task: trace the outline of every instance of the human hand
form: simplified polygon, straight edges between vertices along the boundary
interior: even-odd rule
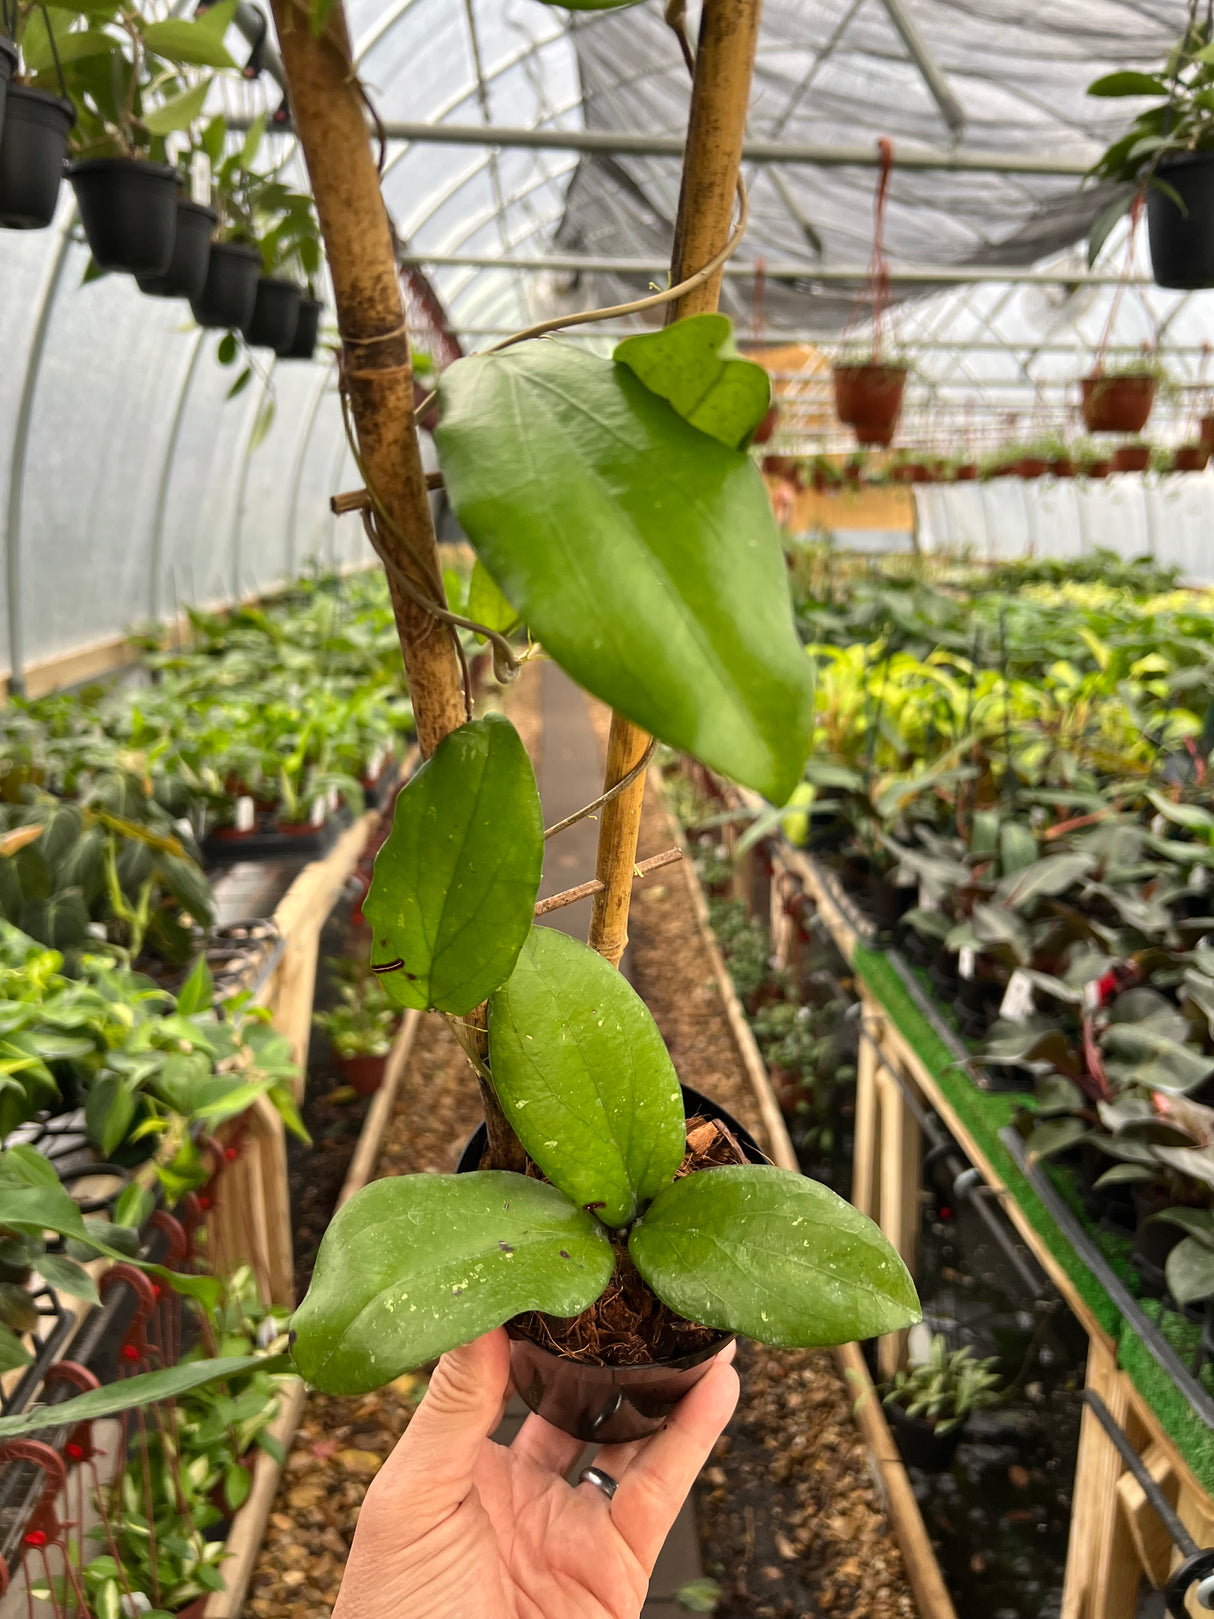
[[[366,1495],[333,1619],[638,1619],[656,1557],[689,1490],[736,1404],[739,1388],[731,1344],[675,1409],[667,1424],[649,1439],[602,1447],[594,1463],[620,1484],[612,1499],[590,1482],[571,1487],[564,1477],[585,1446],[531,1413],[508,1448],[488,1438],[500,1423],[509,1386],[509,1347],[503,1328],[441,1358],[423,1401]]]

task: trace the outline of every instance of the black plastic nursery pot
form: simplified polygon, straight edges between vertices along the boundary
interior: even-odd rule
[[[164,275],[172,260],[177,218],[177,173],[167,165],[122,158],[79,159],[68,166],[68,176],[74,188],[84,232],[94,261],[103,270],[141,275]]]
[[[662,1426],[679,1400],[705,1375],[714,1359],[734,1336],[723,1332],[718,1340],[688,1356],[636,1366],[613,1366],[561,1357],[518,1335],[512,1322],[508,1321],[513,1384],[528,1407],[554,1426],[588,1443],[618,1443],[646,1437]],[[769,1162],[751,1135],[725,1110],[686,1085],[682,1089],[685,1114],[720,1122],[730,1131],[751,1162],[762,1165]],[[478,1169],[488,1140],[483,1123],[466,1144],[455,1172],[468,1173]]]
[[[886,1416],[904,1462],[925,1472],[944,1472],[951,1466],[963,1432],[962,1424],[957,1424],[943,1433],[927,1419],[909,1415],[905,1409],[895,1403],[885,1406]]]
[[[1171,289],[1188,290],[1214,287],[1214,151],[1183,152],[1161,159],[1154,174],[1160,184],[1147,187],[1147,220],[1153,275],[1158,285]]]
[[[38,229],[50,226],[56,210],[69,136],[76,114],[69,101],[26,86],[9,84],[0,137],[0,227],[11,229]]]
[[[267,347],[282,355],[291,347],[296,335],[301,299],[301,289],[290,281],[262,276],[258,282],[253,312],[243,330],[246,341],[253,347]]]
[[[0,130],[2,126],[8,86],[17,66],[19,58],[15,45],[7,37],[0,37]]]
[[[319,321],[323,306],[320,300],[301,296],[294,337],[289,346],[279,352],[282,359],[311,360],[317,345]]]
[[[205,328],[238,330],[245,327],[252,317],[261,269],[261,257],[256,248],[244,244],[223,242],[211,244],[204,284],[199,294],[190,300],[192,313],[197,324]]]
[[[197,298],[205,286],[211,250],[211,234],[218,220],[217,211],[179,196],[176,205],[176,222],[172,255],[167,269],[163,275],[137,275],[139,289],[150,296]]]

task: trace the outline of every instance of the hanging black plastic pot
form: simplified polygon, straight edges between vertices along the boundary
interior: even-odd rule
[[[218,220],[217,211],[178,196],[176,208],[176,222],[172,257],[164,275],[138,275],[137,280],[141,291],[151,296],[196,298],[205,286],[211,251],[211,234]]]
[[[264,276],[259,280],[252,316],[244,328],[244,337],[251,347],[268,347],[281,355],[289,349],[295,338],[302,294],[299,286],[289,281]]]
[[[19,60],[16,48],[10,39],[0,36],[0,131],[2,127],[8,86]]]
[[[49,226],[56,212],[69,134],[76,117],[70,101],[22,85],[9,84],[3,122],[0,132],[0,226],[9,229],[40,229]]]
[[[68,174],[74,189],[84,231],[94,261],[102,270],[160,276],[168,270],[173,254],[177,214],[177,173],[166,165],[125,158],[80,159],[69,165]]]
[[[190,299],[194,320],[202,327],[233,330],[244,329],[253,314],[262,259],[256,248],[244,244],[220,242],[212,244],[204,284],[199,295]]]
[[[304,296],[300,300],[297,323],[293,340],[287,348],[279,351],[280,357],[286,359],[310,360],[313,356],[317,341],[319,320],[323,307],[319,300]]]
[[[1159,161],[1155,177],[1162,184],[1149,186],[1147,193],[1148,232],[1154,280],[1162,287],[1185,290],[1214,287],[1214,150],[1178,153]]]

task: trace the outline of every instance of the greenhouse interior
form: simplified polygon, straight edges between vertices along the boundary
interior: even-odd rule
[[[0,0],[0,1215],[0,1619],[956,1619],[1163,1619],[1214,1612],[1214,6],[1207,0],[22,0]]]

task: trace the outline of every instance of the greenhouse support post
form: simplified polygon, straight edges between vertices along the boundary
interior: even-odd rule
[[[714,258],[730,237],[761,11],[761,0],[706,0],[702,14],[671,269],[672,284],[685,280]],[[645,784],[645,772],[601,810],[596,875],[605,887],[594,898],[589,944],[617,967],[627,944],[628,914]],[[604,788],[609,790],[640,763],[650,739],[645,732],[618,714],[612,716]],[[720,272],[670,305],[669,321],[716,310],[720,298]]]
[[[340,0],[332,6],[319,33],[313,30],[311,7],[302,0],[272,0],[294,123],[306,162],[332,280],[342,349],[341,372],[363,475],[377,511],[376,542],[387,571],[421,752],[428,759],[442,740],[466,721],[465,695],[452,636],[446,626],[401,586],[402,574],[424,596],[443,598],[442,576],[414,415],[413,376],[395,244],[371,143],[365,95],[354,68],[346,16]],[[477,1073],[488,1133],[491,1163],[498,1168],[522,1168],[522,1152],[483,1073]],[[481,1056],[485,1051],[483,1008],[466,1019]]]

